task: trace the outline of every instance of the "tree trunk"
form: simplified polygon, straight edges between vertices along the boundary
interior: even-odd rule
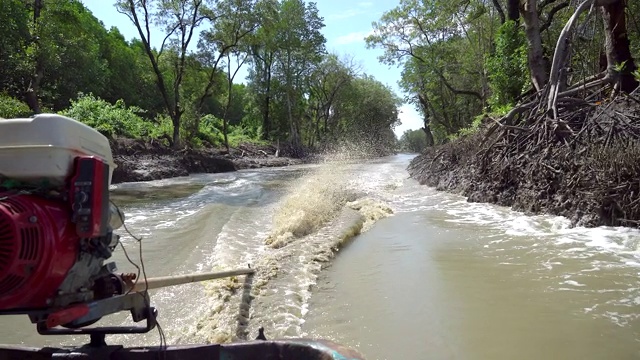
[[[500,24],[504,24],[506,20],[506,18],[503,10],[501,5],[498,0],[492,0],[494,7],[498,13],[498,14],[500,18]]]
[[[223,115],[223,129],[224,143],[228,154],[230,152],[230,148],[228,138],[228,113],[231,105],[232,97],[232,93],[233,87],[232,89],[233,82],[232,84],[232,79],[228,78],[228,87],[227,92],[228,90],[227,102]]]
[[[30,87],[27,91],[25,95],[25,98],[26,102],[32,111],[36,114],[37,114],[41,113],[41,109],[39,103],[39,101],[37,95],[37,91],[34,87]]]
[[[435,143],[430,127],[429,114],[429,105],[427,100],[425,96],[421,94],[418,94],[418,99],[420,103],[423,110],[423,122],[424,126],[422,129],[425,133],[427,140],[427,146],[432,147]]]
[[[543,88],[547,81],[548,77],[544,60],[542,42],[540,32],[540,26],[536,3],[536,0],[526,0],[522,9],[522,15],[525,25],[525,31],[528,44],[528,62],[531,80],[536,90],[539,91]]]
[[[570,52],[570,43],[569,39],[574,27],[578,20],[580,14],[590,8],[595,2],[597,6],[596,0],[585,0],[581,3],[580,3],[562,30],[558,38],[556,45],[549,77],[549,92],[547,102],[547,110],[553,110],[553,119],[557,119],[558,113],[557,106],[557,101],[561,86],[560,81],[562,78],[561,70],[565,63],[569,52]]]
[[[181,114],[177,113],[178,114],[172,114],[173,134],[172,139],[173,137],[173,142],[172,146],[174,149],[179,147],[180,145],[180,122]]]
[[[517,23],[519,23],[519,0],[507,0],[507,20],[511,20]]]
[[[293,116],[291,97],[291,96],[288,90],[287,93],[287,106],[288,118],[290,126],[290,140],[292,144],[292,145],[297,146],[299,145],[299,137],[298,130],[294,121]]]
[[[29,86],[26,90],[25,95],[25,100],[32,111],[36,114],[42,113],[38,97],[41,82],[44,76],[44,68],[42,60],[42,56],[39,42],[40,28],[38,21],[43,7],[42,0],[34,0],[33,25],[35,32],[33,38],[39,40],[35,40],[35,62],[33,68],[33,72],[30,81]]]
[[[228,138],[228,121],[225,115],[225,117],[223,120],[223,130],[225,147],[228,154],[230,151],[230,150]]]
[[[638,82],[632,74],[637,68],[631,55],[625,19],[625,10],[626,4],[624,0],[620,0],[603,6],[602,11],[605,28],[605,45],[607,61],[607,70],[610,76],[614,76],[617,80],[617,86],[621,91],[629,93],[638,88]]]
[[[28,105],[32,111],[36,114],[41,113],[41,107],[39,101],[38,95],[40,90],[40,85],[42,80],[44,76],[44,68],[39,54],[36,58],[34,66],[34,71],[28,88],[25,94],[25,99]]]
[[[431,147],[435,145],[435,141],[434,140],[433,135],[430,129],[429,125],[425,120],[425,126],[421,129],[425,132],[426,138],[426,145],[427,147]]]
[[[270,70],[267,75],[266,88],[265,100],[263,112],[263,121],[262,136],[263,140],[268,140],[270,135],[271,129],[271,124],[269,116],[270,114],[270,94],[271,74]]]

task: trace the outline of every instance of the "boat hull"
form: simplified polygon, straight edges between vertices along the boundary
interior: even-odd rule
[[[85,346],[78,348],[40,348],[6,345],[0,345],[0,360],[92,359],[107,360],[155,360],[159,358],[167,360],[199,359],[216,360],[264,359],[293,360],[303,359],[308,360],[365,360],[362,356],[354,350],[329,341],[304,339],[290,339],[286,340],[262,341],[253,341],[225,344],[197,345],[187,345],[160,347],[135,347],[127,348],[120,346],[107,346],[96,348]]]

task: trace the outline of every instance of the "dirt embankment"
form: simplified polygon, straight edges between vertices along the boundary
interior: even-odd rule
[[[413,160],[408,169],[411,176],[421,183],[446,191],[458,193],[468,197],[468,201],[494,203],[532,214],[545,213],[564,216],[572,220],[573,225],[593,227],[602,225],[640,227],[640,100],[625,95],[612,102],[570,102],[559,104],[559,120],[551,120],[545,112],[536,110],[535,105],[520,118],[506,119],[499,121],[489,120],[478,133],[438,147],[430,148]]]
[[[140,140],[124,139],[118,139],[111,142],[112,151],[117,168],[114,170],[112,183],[143,181],[155,180],[188,175],[195,173],[211,173],[228,172],[250,168],[285,166],[304,163],[302,159],[284,156],[275,157],[276,150],[275,146],[258,146],[243,144],[227,153],[219,149],[186,149],[177,151],[157,143],[151,143]]]

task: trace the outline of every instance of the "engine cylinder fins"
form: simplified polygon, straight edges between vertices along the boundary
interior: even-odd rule
[[[63,280],[64,275],[73,262],[77,253],[73,246],[77,243],[77,237],[71,235],[73,229],[67,225],[69,211],[65,206],[55,201],[32,195],[17,194],[12,192],[0,192],[0,310],[6,309],[36,307],[46,306],[47,300],[54,296],[57,288]]]
[[[25,277],[18,276],[14,274],[10,274],[3,276],[0,280],[0,296],[5,294],[9,294],[13,291],[18,288],[26,281]]]
[[[16,244],[14,240],[15,236],[15,228],[12,222],[7,217],[0,213],[0,277],[4,273],[9,266],[10,260],[14,258],[14,254],[17,250]]]
[[[27,210],[23,205],[7,196],[4,200],[0,201],[0,297],[4,295],[9,294],[19,287],[27,280],[28,274],[39,261],[37,252],[38,242],[32,240],[33,231],[29,230],[25,231],[17,225],[15,219],[25,215]]]

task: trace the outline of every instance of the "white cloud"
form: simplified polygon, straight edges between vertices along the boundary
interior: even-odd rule
[[[362,1],[357,4],[358,6],[357,8],[353,8],[348,10],[337,13],[332,14],[327,17],[328,20],[340,20],[354,17],[371,12],[365,8],[371,8],[375,3],[368,1]]]
[[[373,33],[373,32],[374,31],[370,30],[368,31],[364,31],[354,32],[341,36],[340,36],[335,40],[335,44],[340,45],[345,45],[360,42],[364,42],[364,38],[365,38]]]

